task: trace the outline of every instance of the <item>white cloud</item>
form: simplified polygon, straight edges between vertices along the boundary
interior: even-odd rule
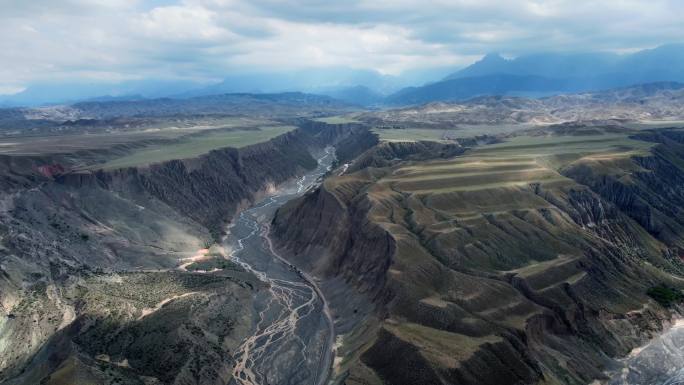
[[[198,44],[228,44],[236,36],[231,31],[216,24],[217,16],[215,12],[199,6],[168,6],[155,8],[148,12],[134,18],[130,27],[132,33],[141,32],[145,37],[163,42],[175,44],[191,43]]]
[[[263,68],[294,69],[305,67],[334,67],[339,66],[355,68],[370,68],[386,74],[397,74],[402,71],[418,67],[425,67],[457,64],[460,58],[439,44],[427,43],[412,38],[410,31],[402,27],[388,25],[360,26],[349,25],[300,23],[271,19],[267,22],[273,35],[263,39],[256,39],[243,42],[245,48],[244,52],[234,56],[230,61],[241,67],[254,66]]]
[[[388,74],[396,74],[409,69],[465,65],[479,55],[495,51],[510,55],[542,50],[605,50],[624,52],[668,42],[684,41],[680,17],[684,12],[684,3],[677,0],[625,0],[600,2],[585,0],[353,0],[343,2],[324,0],[36,0],[0,0],[0,85],[0,89],[15,89],[34,82],[81,79],[114,81],[147,78],[183,78],[214,79],[240,71],[303,69],[311,67],[344,67],[372,69]]]
[[[12,85],[0,85],[0,95],[13,95],[21,92],[25,90],[26,88],[27,87]]]

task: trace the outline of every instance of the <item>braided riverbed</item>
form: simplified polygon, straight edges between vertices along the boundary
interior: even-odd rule
[[[334,159],[333,149],[328,147],[318,160],[318,167],[291,184],[283,187],[277,192],[241,213],[230,229],[224,243],[232,251],[230,255],[232,260],[257,276],[269,288],[258,292],[254,311],[256,320],[253,326],[253,334],[244,340],[234,355],[236,361],[232,383],[238,385],[324,384],[329,376],[334,346],[334,329],[327,303],[315,280],[292,265],[275,251],[268,235],[269,223],[276,209],[291,199],[301,195],[320,182],[323,175],[330,170]]]

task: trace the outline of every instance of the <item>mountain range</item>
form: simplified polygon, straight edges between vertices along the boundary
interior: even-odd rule
[[[413,84],[422,84],[449,73],[450,69],[409,71],[397,76],[382,74],[376,71],[338,67],[294,71],[262,72],[227,74],[221,81],[201,81],[158,79],[144,79],[126,81],[119,83],[75,82],[66,83],[60,82],[32,84],[17,94],[0,96],[0,107],[35,106],[61,104],[70,104],[81,101],[118,100],[134,100],[163,98],[185,99],[202,96],[242,93],[249,93],[253,94],[266,93],[302,92],[333,97],[360,105],[371,105],[381,103],[385,96]]]
[[[227,75],[222,81],[212,83],[183,80],[137,80],[114,84],[36,84],[15,95],[0,96],[0,106],[29,106],[70,103],[86,100],[105,100],[109,99],[138,100],[145,98],[169,97],[178,99],[232,93],[272,93],[297,91],[329,96],[361,106],[390,106],[420,104],[436,101],[461,101],[480,96],[499,95],[537,97],[566,93],[593,91],[640,84],[665,81],[684,82],[684,44],[670,44],[628,54],[598,52],[576,53],[544,53],[528,54],[509,59],[495,53],[488,54],[473,64],[450,74],[444,69],[419,70],[406,72],[398,76],[382,74],[376,71],[342,67],[266,73],[244,73]]]
[[[418,87],[409,87],[387,97],[385,103],[393,105],[402,105],[426,103],[433,101],[445,101],[464,100],[478,96],[493,95],[515,95],[536,97],[562,93],[600,90],[646,83],[666,81],[684,81],[684,44],[672,44],[624,55],[612,53],[545,53],[525,55],[512,59],[507,59],[498,54],[488,54],[479,61],[438,81]]]

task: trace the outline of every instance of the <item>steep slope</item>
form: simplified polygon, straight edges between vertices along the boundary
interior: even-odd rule
[[[70,173],[59,177],[57,182],[77,188],[88,185],[101,186],[108,190],[133,189],[146,193],[175,209],[183,215],[199,223],[216,234],[221,232],[222,228],[235,212],[243,200],[250,200],[258,192],[281,183],[306,169],[313,168],[316,164],[308,150],[314,146],[322,146],[314,138],[301,131],[295,131],[276,138],[268,142],[240,149],[228,148],[213,151],[196,159],[177,160],[154,164],[147,167],[105,171],[101,170],[90,172],[86,171]]]
[[[181,259],[192,257],[221,238],[225,226],[239,209],[274,187],[318,165],[311,155],[337,143],[352,142],[359,148],[372,145],[353,139],[369,131],[363,126],[351,128],[315,123],[265,142],[239,149],[229,148],[216,150],[196,158],[169,161],[135,168],[70,172],[54,164],[78,163],[73,155],[5,157],[0,224],[1,247],[0,268],[0,381],[25,384],[108,383],[226,383],[232,371],[232,353],[252,327],[252,301],[261,289],[254,276],[239,270],[224,269],[211,275],[176,271]],[[224,253],[219,247],[211,253]]]
[[[630,165],[625,165],[623,159],[616,159],[609,156],[584,159],[571,163],[562,170],[563,174],[581,183],[589,186],[605,199],[617,206],[656,238],[669,245],[677,247],[680,256],[684,255],[684,244],[681,239],[684,232],[684,176],[681,172],[682,160],[684,156],[684,132],[680,130],[665,130],[638,134],[634,137],[658,144],[648,157],[635,157]]]
[[[670,313],[646,295],[650,288],[663,284],[681,288],[684,267],[678,255],[684,234],[670,222],[669,233],[642,226],[639,205],[625,206],[610,197],[624,197],[623,189],[642,199],[630,201],[655,206],[681,194],[684,171],[681,154],[672,143],[655,146],[628,138],[596,136],[592,138],[555,137],[540,139],[521,139],[482,148],[448,160],[395,162],[328,179],[319,189],[281,208],[273,222],[273,232],[282,250],[298,264],[328,283],[325,287],[343,300],[332,302],[342,340],[336,367],[337,381],[349,384],[585,384],[603,376],[611,357],[622,356],[669,325]],[[594,191],[592,181],[601,185],[610,175],[618,184]],[[578,165],[591,169],[575,180]],[[351,314],[358,314],[351,325],[341,321]],[[653,207],[651,218],[667,218]],[[673,186],[662,192],[656,186]],[[650,184],[633,183],[631,178]],[[661,158],[661,150],[671,155]],[[648,163],[660,166],[646,169]]]

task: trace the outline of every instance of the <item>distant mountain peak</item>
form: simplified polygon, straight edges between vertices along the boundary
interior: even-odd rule
[[[488,53],[478,61],[462,70],[447,77],[446,80],[464,77],[486,75],[498,73],[506,73],[511,62],[503,57],[498,53]]]
[[[502,56],[498,53],[488,53],[479,60],[478,63],[498,63],[507,62],[507,60]]]
[[[655,48],[622,55],[608,52],[541,52],[523,55],[509,60],[496,53],[489,53],[473,64],[446,77],[443,81],[459,79],[488,77],[493,81],[499,81],[498,75],[527,76],[537,76],[558,84],[558,88],[553,89],[558,93],[596,90],[628,86],[638,84],[668,81],[684,82],[684,44],[667,44]]]

